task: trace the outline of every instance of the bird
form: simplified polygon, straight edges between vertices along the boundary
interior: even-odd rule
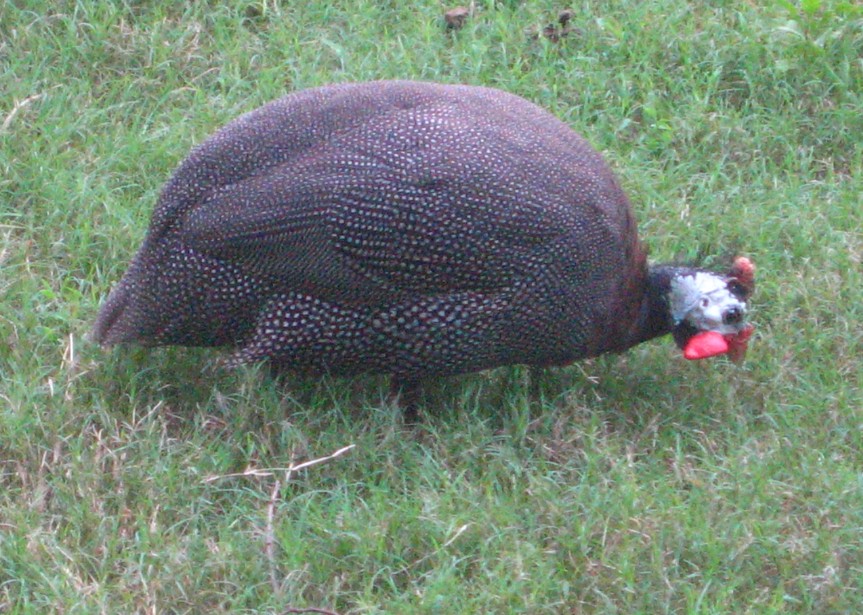
[[[389,374],[392,394],[414,399],[421,380],[519,364],[537,367],[560,366],[606,353],[619,353],[648,340],[670,333],[688,360],[723,354],[741,361],[754,328],[748,321],[749,301],[754,289],[754,264],[740,255],[722,273],[691,266],[649,263],[630,202],[603,156],[559,118],[522,97],[489,87],[409,81],[376,81],[336,84],[294,92],[234,119],[192,150],[163,187],[142,244],[97,315],[91,338],[101,345],[228,347],[227,365],[267,362],[275,369],[312,374]]]

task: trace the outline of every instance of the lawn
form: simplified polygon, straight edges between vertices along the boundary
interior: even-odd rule
[[[565,5],[552,2],[478,1],[462,29],[446,30],[439,1],[137,2],[6,0],[0,10],[0,613],[292,613],[314,608],[331,613],[859,613],[863,604],[863,9],[851,2],[620,0],[573,3],[567,36],[541,34]],[[225,370],[218,350],[120,348],[103,351],[86,339],[97,309],[141,242],[161,186],[192,147],[227,121],[285,93],[329,82],[403,78],[490,85],[524,96],[556,114],[605,153],[629,193],[652,259],[722,264],[737,252],[748,255],[759,269],[752,318],[758,328],[746,363],[684,361],[668,338],[623,353],[548,371],[533,385],[525,368],[506,368],[429,384],[423,425],[407,429],[387,399],[385,377],[270,380],[264,368]]]

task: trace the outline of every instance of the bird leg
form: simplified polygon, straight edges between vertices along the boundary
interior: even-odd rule
[[[527,374],[528,384],[528,393],[529,401],[535,402],[541,407],[542,390],[545,379],[547,373],[546,368],[534,366],[528,366]]]
[[[417,424],[419,420],[420,382],[415,379],[405,378],[394,375],[391,377],[388,396],[390,402],[402,408],[405,424],[412,425]]]

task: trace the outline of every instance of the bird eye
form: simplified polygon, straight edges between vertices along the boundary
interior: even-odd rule
[[[743,310],[736,306],[729,308],[723,316],[723,323],[730,325],[738,324],[743,321],[744,314]]]
[[[701,300],[701,306],[704,308],[708,307],[710,303],[709,299],[705,298]]]

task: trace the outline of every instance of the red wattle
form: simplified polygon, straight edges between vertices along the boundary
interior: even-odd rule
[[[736,334],[724,336],[729,346],[728,355],[731,360],[736,363],[741,363],[745,356],[748,346],[748,341],[756,328],[750,324]]]
[[[684,350],[684,357],[689,360],[697,360],[723,354],[729,351],[729,343],[722,334],[712,331],[705,331],[697,334],[690,338],[686,344]]]

